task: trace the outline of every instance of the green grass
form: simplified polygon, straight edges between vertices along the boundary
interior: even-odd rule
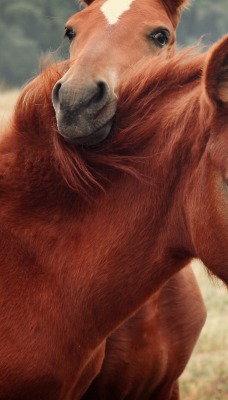
[[[202,266],[198,265],[198,263],[194,263],[194,269],[200,287],[202,292],[207,309],[207,320],[190,361],[180,380],[181,390],[182,400],[224,400],[228,399],[228,296],[227,289],[217,281],[210,279]]]

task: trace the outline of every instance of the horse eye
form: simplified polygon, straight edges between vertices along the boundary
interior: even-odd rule
[[[70,42],[73,40],[76,34],[72,28],[70,28],[66,27],[65,30],[65,34],[64,36],[68,38]]]
[[[170,34],[168,30],[163,29],[163,30],[150,33],[149,37],[153,40],[156,45],[160,47],[164,47],[168,42],[169,40]]]

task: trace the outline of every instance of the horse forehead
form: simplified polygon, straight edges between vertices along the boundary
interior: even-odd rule
[[[132,3],[136,0],[106,0],[100,8],[101,11],[104,15],[109,24],[112,25],[117,23],[122,15],[129,10],[130,10]]]
[[[96,36],[99,34],[107,34],[106,28],[108,31],[107,39],[110,40],[110,34],[112,33],[121,32],[126,34],[128,28],[132,34],[136,35],[143,29],[157,28],[155,26],[166,26],[171,31],[173,31],[173,24],[162,0],[101,0],[96,2],[94,2],[79,13],[75,14],[68,20],[67,25],[75,27],[76,31],[91,37]]]
[[[98,6],[95,2],[93,11],[98,12],[99,10],[99,14],[103,16],[110,27],[116,25],[117,27],[122,26],[121,21],[125,24],[125,29],[129,23],[129,29],[131,29],[132,35],[137,26],[142,26],[140,25],[155,27],[158,25],[163,26],[167,25],[168,29],[173,30],[173,25],[172,21],[162,0],[105,0]]]

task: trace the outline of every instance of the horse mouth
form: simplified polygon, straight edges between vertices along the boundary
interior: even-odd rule
[[[113,117],[100,127],[91,133],[87,136],[72,137],[68,137],[64,135],[62,135],[66,141],[72,144],[77,144],[89,147],[94,146],[102,142],[109,137],[109,136],[111,132],[114,120],[114,115]]]

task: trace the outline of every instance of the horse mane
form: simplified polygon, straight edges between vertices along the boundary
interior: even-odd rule
[[[47,130],[51,127],[48,126],[54,117],[54,112],[51,101],[51,95],[54,84],[59,80],[66,70],[68,63],[64,61],[47,67],[33,80],[24,87],[19,97],[15,107],[15,111],[13,117],[13,123],[18,132],[25,132],[31,129],[41,134],[42,129]]]
[[[55,153],[61,167],[62,174],[70,187],[74,190],[80,191],[88,196],[95,187],[104,190],[108,182],[116,177],[111,171],[115,170],[129,174],[140,180],[147,181],[147,177],[141,172],[141,166],[145,159],[143,153],[153,138],[153,129],[165,115],[155,111],[161,98],[165,99],[168,92],[174,92],[186,85],[189,91],[199,83],[202,73],[204,55],[199,54],[197,50],[190,50],[181,52],[171,60],[158,59],[155,67],[154,62],[139,64],[129,73],[124,77],[120,91],[116,120],[110,138],[93,148],[82,147],[71,145],[65,142],[60,135],[54,135]],[[183,107],[184,118],[178,111],[178,117],[184,121],[192,116],[192,111],[186,103]],[[169,124],[174,123],[175,114]]]
[[[58,133],[51,98],[52,89],[57,80],[62,76],[67,67],[67,63],[61,63],[48,68],[32,82],[25,87],[17,103],[13,122],[18,132],[35,131],[37,135],[50,139],[56,162],[56,166],[69,187],[79,194],[88,199],[94,198],[94,191],[101,190],[105,191],[106,186],[114,179],[113,170],[129,174],[141,180],[146,179],[141,172],[140,164],[144,161],[143,151],[148,145],[153,137],[152,127],[156,126],[165,115],[156,111],[161,99],[165,99],[168,93],[180,90],[184,85],[190,89],[196,86],[201,78],[204,56],[191,49],[187,51],[181,52],[170,60],[165,60],[158,57],[157,62],[151,62],[140,64],[133,68],[129,77],[125,76],[121,86],[115,123],[110,137],[102,143],[92,148],[75,145],[66,142]],[[179,114],[182,119],[186,120],[191,113],[186,104],[183,108],[184,116]]]

